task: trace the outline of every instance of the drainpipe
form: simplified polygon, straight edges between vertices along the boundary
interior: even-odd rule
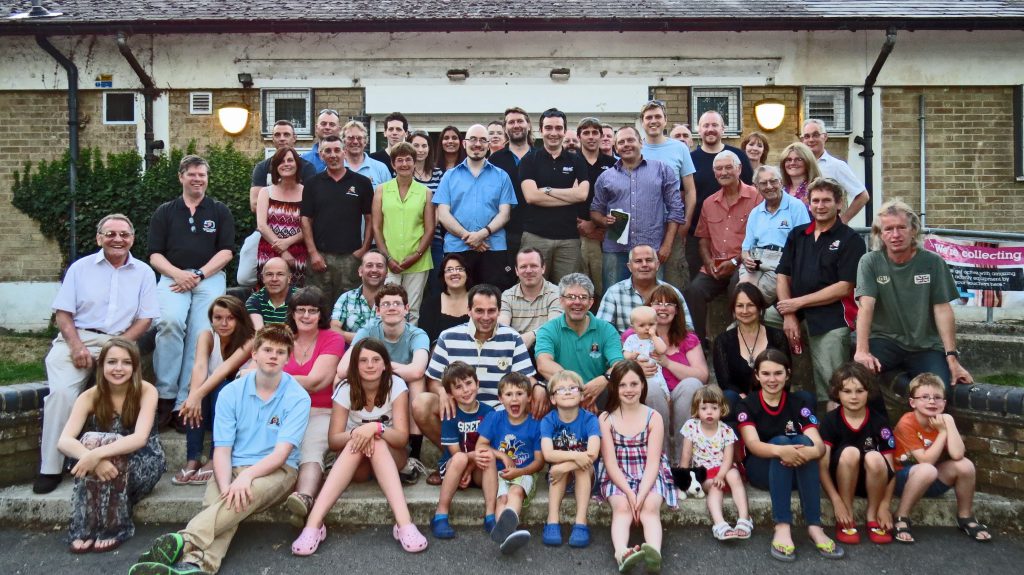
[[[926,227],[926,145],[926,132],[925,127],[926,117],[925,113],[926,103],[926,96],[922,93],[919,97],[919,123],[920,187],[920,222],[922,228]]]
[[[863,89],[858,95],[864,99],[864,129],[862,138],[855,138],[855,143],[862,145],[864,149],[860,154],[865,160],[865,175],[864,179],[865,187],[869,192],[870,198],[865,208],[865,220],[867,226],[871,226],[873,219],[873,206],[874,202],[873,181],[873,106],[874,86],[880,72],[895,44],[896,28],[889,28],[886,34],[886,39],[875,62],[873,67],[865,80]]]
[[[45,36],[36,36],[36,41],[39,46],[50,55],[66,70],[68,87],[68,117],[69,151],[70,160],[68,177],[69,193],[69,205],[68,210],[69,224],[69,264],[77,259],[77,219],[76,208],[77,164],[79,157],[79,122],[78,99],[78,71],[76,65],[56,48]]]
[[[152,79],[142,67],[128,45],[126,34],[120,30],[117,34],[117,44],[120,52],[134,71],[143,85],[144,107],[144,119],[145,163],[147,171],[158,160],[154,150],[158,147],[154,143],[155,137],[153,125],[153,100],[159,95],[159,91],[156,87]]]

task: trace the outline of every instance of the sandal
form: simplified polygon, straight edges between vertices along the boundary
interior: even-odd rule
[[[852,524],[845,526],[837,524],[836,527],[836,540],[844,544],[852,545],[856,545],[860,543],[861,539],[859,532],[856,526]]]
[[[912,526],[912,522],[908,516],[897,516],[894,520],[894,538],[896,542],[907,544],[911,544],[915,542],[915,540],[911,532]],[[907,537],[901,537],[901,535],[905,535]],[[901,522],[904,526],[900,527]]]
[[[96,540],[92,550],[97,553],[109,552],[118,548],[122,545],[123,541],[116,539],[108,539],[106,540]],[[105,542],[107,544],[100,545]]]
[[[635,546],[626,549],[618,560],[618,569],[620,573],[624,573],[630,570],[644,559],[644,555],[641,550],[640,546]]]
[[[774,541],[771,544],[770,554],[775,559],[784,562],[794,562],[796,559],[796,555],[795,546],[791,545],[787,545]]]
[[[720,541],[732,540],[737,538],[736,533],[728,523],[723,522],[714,525],[712,528],[712,532],[715,538]]]
[[[400,527],[396,524],[393,528],[393,535],[394,539],[399,541],[406,552],[413,553],[421,552],[427,548],[428,542],[426,538],[422,535],[414,524],[410,523],[404,527]]]
[[[640,546],[644,559],[647,572],[652,573],[657,573],[661,571],[662,563],[662,557],[660,551],[649,544],[645,542]]]
[[[171,484],[180,486],[189,484],[192,476],[196,473],[197,469],[182,468],[171,478]]]
[[[299,536],[293,543],[291,547],[292,553],[297,556],[309,556],[316,552],[320,543],[325,540],[327,534],[325,524],[318,528],[313,528],[309,527],[303,528]]]
[[[90,539],[85,540],[77,539],[69,545],[69,552],[76,554],[83,554],[91,552],[94,541]],[[76,546],[75,543],[81,543]]]
[[[992,538],[987,526],[978,522],[974,516],[961,518],[960,516],[956,519],[958,528],[966,534],[972,539],[979,542],[990,542]],[[983,533],[989,536],[986,538],[978,537]]]
[[[208,483],[210,479],[212,479],[214,475],[214,470],[211,468],[207,469],[205,468],[201,468],[196,470],[189,480],[189,485],[204,485]]]
[[[868,533],[868,537],[870,541],[876,544],[887,544],[892,542],[893,538],[889,531],[881,528],[877,521],[869,521],[866,525]]]
[[[438,471],[436,470],[429,474],[426,480],[426,484],[433,486],[439,486],[443,483],[443,479]]]
[[[840,559],[845,556],[845,552],[843,548],[837,545],[835,541],[830,538],[827,542],[815,544],[815,546],[821,556],[830,559]]]
[[[754,527],[753,521],[749,518],[739,518],[735,526],[734,530],[737,539],[745,540],[750,538]]]
[[[306,519],[313,504],[313,498],[309,495],[297,492],[292,492],[285,501],[285,508],[290,512],[289,523],[297,527],[303,527]]]

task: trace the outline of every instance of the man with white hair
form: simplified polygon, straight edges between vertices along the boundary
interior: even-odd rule
[[[825,147],[828,136],[824,122],[818,119],[807,119],[802,128],[801,137],[802,142],[810,148],[818,162],[818,167],[823,178],[830,178],[838,181],[844,190],[849,204],[840,214],[840,219],[847,224],[868,203],[870,196],[864,185],[853,172],[848,163],[829,154]]]
[[[707,338],[707,303],[727,290],[733,288],[738,280],[738,271],[748,216],[761,199],[755,188],[740,181],[741,160],[733,151],[725,150],[716,155],[713,161],[713,170],[721,189],[713,194],[704,201],[695,236],[699,238],[702,266],[699,273],[683,292],[694,319],[694,332],[702,339]]]
[[[754,174],[754,185],[764,200],[752,210],[748,219],[742,247],[742,264],[739,269],[739,282],[753,283],[762,291],[768,304],[774,304],[777,288],[776,269],[789,233],[793,228],[810,222],[809,212],[802,202],[793,196],[782,191],[781,174],[775,166],[763,165]]]

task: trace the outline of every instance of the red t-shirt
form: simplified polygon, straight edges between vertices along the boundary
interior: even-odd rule
[[[284,371],[293,376],[305,376],[309,374],[315,364],[317,358],[324,354],[337,356],[339,358],[344,355],[345,347],[345,342],[341,334],[329,329],[324,329],[319,331],[310,359],[303,365],[296,362],[294,350],[284,367]],[[332,386],[328,385],[311,395],[311,407],[332,408]]]

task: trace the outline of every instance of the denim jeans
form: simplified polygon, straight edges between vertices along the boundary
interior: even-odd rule
[[[870,353],[876,357],[882,366],[882,372],[901,370],[905,372],[907,377],[911,379],[922,373],[934,373],[944,382],[946,398],[952,395],[951,374],[944,352],[933,350],[927,350],[916,352],[908,352],[890,340],[883,338],[869,338],[869,344]],[[881,410],[885,405],[879,394],[879,398],[869,402],[869,407],[873,410]],[[886,381],[879,379],[880,383],[887,385],[891,383],[891,379]]]
[[[615,284],[632,276],[626,265],[628,261],[628,252],[604,252],[602,258],[602,281],[605,291]]]
[[[187,428],[186,433],[186,457],[187,461],[199,461],[203,448],[205,433],[208,429],[212,433],[215,414],[215,408],[217,399],[221,390],[230,381],[224,381],[203,399],[202,406],[202,416],[203,420],[201,424],[197,426]],[[211,444],[210,458],[212,461],[213,453],[213,449]]]
[[[192,368],[199,334],[210,328],[208,312],[213,301],[226,292],[226,278],[223,271],[203,280],[191,291],[177,294],[169,289],[174,280],[163,275],[156,286],[161,316],[157,326],[153,363],[157,381],[156,385],[160,399],[175,399],[175,409],[179,408],[187,398]]]
[[[772,516],[775,523],[792,524],[791,495],[794,488],[798,490],[802,511],[806,524],[810,526],[821,526],[820,511],[820,497],[819,468],[817,459],[795,468],[784,466],[778,458],[767,459],[755,456],[749,452],[745,462],[748,478],[752,486],[769,490],[772,504]],[[767,443],[774,445],[813,445],[812,440],[803,434],[794,436],[781,435],[773,438]]]

